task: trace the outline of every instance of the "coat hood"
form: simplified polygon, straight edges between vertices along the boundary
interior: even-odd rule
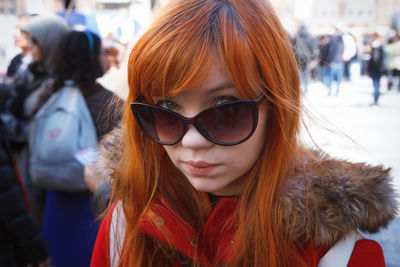
[[[66,22],[61,18],[55,15],[53,16],[36,16],[29,20],[26,24],[21,27],[21,31],[23,31],[31,35],[38,43],[40,49],[41,57],[40,63],[42,63],[47,70],[51,72],[53,68],[54,61],[54,57],[59,43],[62,36],[70,30],[70,29]]]
[[[395,192],[391,184],[390,169],[386,169],[381,166],[371,166],[364,163],[355,163],[331,158],[324,154],[308,150],[305,154],[309,156],[299,156],[299,165],[289,177],[284,198],[284,220],[294,226],[295,240],[303,244],[313,240],[317,246],[330,246],[350,232],[358,230],[363,232],[374,233],[387,226],[397,213],[397,204]],[[96,163],[98,168],[106,173],[111,184],[122,151],[120,144],[121,128],[118,127],[107,135],[99,144],[100,156]]]
[[[294,222],[295,239],[303,243],[313,239],[319,245],[326,245],[333,244],[351,231],[360,230],[361,232],[374,233],[378,232],[382,227],[386,227],[395,216],[398,210],[395,191],[391,185],[390,168],[386,169],[381,166],[373,166],[362,163],[353,163],[342,160],[334,159],[320,153],[312,152],[314,155],[313,160],[307,160],[301,168],[297,168],[294,175],[288,180],[284,203],[284,220]]]

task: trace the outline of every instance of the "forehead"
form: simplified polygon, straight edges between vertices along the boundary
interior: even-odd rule
[[[215,64],[210,64],[210,66],[204,77],[201,79],[199,81],[194,87],[209,91],[215,91],[223,89],[227,87],[233,87],[232,81],[231,80],[223,69],[220,64],[213,63]]]
[[[232,93],[235,91],[235,87],[231,80],[226,73],[222,70],[218,64],[210,64],[209,68],[201,77],[198,81],[194,83],[190,86],[181,90],[174,92],[168,92],[164,97],[188,97],[197,99],[206,96],[211,96],[216,94],[220,94],[226,92]],[[156,97],[159,96],[164,96],[162,95],[155,95]]]

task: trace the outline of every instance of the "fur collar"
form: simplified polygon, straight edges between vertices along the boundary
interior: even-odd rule
[[[110,184],[112,184],[117,167],[119,161],[122,155],[121,140],[121,124],[118,124],[112,131],[104,135],[99,142],[97,149],[99,153],[99,156],[95,162],[96,168]]]
[[[288,181],[284,204],[284,221],[295,221],[294,226],[295,239],[303,243],[313,239],[319,245],[328,245],[333,244],[351,231],[359,230],[363,232],[374,233],[387,226],[394,217],[397,211],[397,203],[394,189],[391,184],[390,169],[385,169],[381,166],[372,166],[362,163],[354,163],[330,158],[314,151],[314,159],[304,164],[302,168],[298,168],[293,176]]]
[[[297,241],[304,243],[313,240],[318,246],[331,245],[352,231],[359,230],[363,232],[374,233],[387,226],[397,213],[397,203],[394,190],[391,184],[390,169],[385,169],[381,166],[372,166],[362,163],[351,163],[347,161],[334,159],[320,153],[307,151],[308,156],[300,159],[298,167],[288,180],[284,201],[284,222],[294,222],[293,229]],[[108,179],[111,184],[122,149],[120,145],[121,127],[118,127],[103,138],[99,145],[100,157],[96,164],[108,175]]]

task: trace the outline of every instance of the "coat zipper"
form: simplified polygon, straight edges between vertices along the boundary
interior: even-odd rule
[[[219,241],[216,251],[215,258],[214,258],[212,266],[215,267],[213,266],[217,266],[217,262],[220,255],[222,243],[222,241]]]
[[[172,209],[166,201],[165,199],[160,197],[161,198],[159,198],[164,207],[174,216],[180,221],[189,229],[191,230],[194,235],[195,233],[195,232],[193,228],[183,219]]]

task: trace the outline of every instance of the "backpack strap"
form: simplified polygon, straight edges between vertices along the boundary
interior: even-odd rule
[[[123,245],[125,235],[126,227],[126,220],[123,209],[121,200],[116,205],[113,211],[112,216],[110,228],[109,250],[110,254],[110,267],[117,267],[121,253]]]
[[[334,246],[330,248],[328,252],[323,256],[319,262],[318,267],[346,267],[348,263],[354,248],[356,242],[364,238],[358,231],[351,232],[343,238],[338,241]]]

